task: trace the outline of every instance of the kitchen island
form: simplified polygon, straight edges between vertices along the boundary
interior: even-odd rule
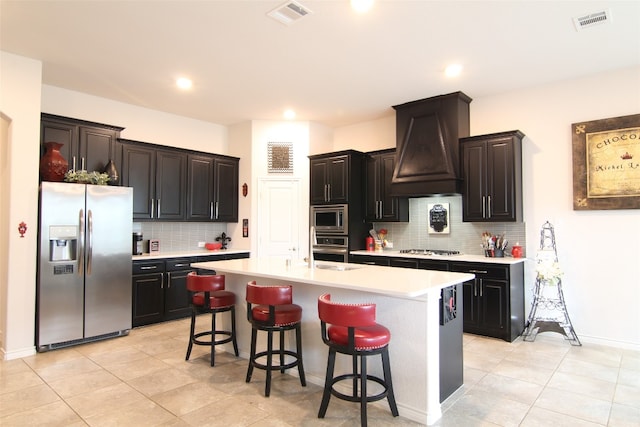
[[[327,348],[321,340],[317,306],[317,298],[324,293],[330,293],[334,301],[352,303],[375,303],[377,307],[377,321],[390,329],[392,338],[389,348],[395,395],[401,416],[428,425],[435,423],[441,417],[440,396],[440,295],[442,289],[473,279],[474,274],[325,262],[317,262],[315,268],[310,268],[305,264],[287,265],[284,259],[268,259],[251,258],[234,260],[194,263],[194,267],[213,270],[226,276],[226,288],[237,294],[237,324],[238,344],[242,357],[248,358],[251,327],[246,320],[245,288],[247,281],[256,280],[258,284],[293,284],[293,301],[303,307],[302,328],[305,372],[308,381],[323,386],[326,367]],[[352,365],[347,357],[336,360],[336,373],[349,371]],[[370,369],[374,375],[381,375],[381,365],[372,361]],[[457,339],[462,343],[462,331],[460,327]],[[376,404],[386,405],[385,400]],[[267,346],[263,341],[258,346]],[[328,415],[332,409],[330,405]]]

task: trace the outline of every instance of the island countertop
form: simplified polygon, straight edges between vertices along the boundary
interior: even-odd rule
[[[295,282],[320,285],[329,287],[369,292],[399,298],[415,298],[425,295],[431,290],[437,290],[473,279],[474,274],[464,273],[403,268],[321,261],[316,261],[315,268],[309,268],[307,264],[299,261],[288,267],[284,258],[249,258],[230,260],[194,263],[192,267],[214,270],[218,273],[227,273],[242,274],[265,278],[285,280]]]

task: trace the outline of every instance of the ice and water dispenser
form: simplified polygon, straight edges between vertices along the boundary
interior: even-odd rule
[[[77,250],[78,230],[78,226],[49,226],[49,259],[51,262],[62,261],[75,261],[77,258]]]

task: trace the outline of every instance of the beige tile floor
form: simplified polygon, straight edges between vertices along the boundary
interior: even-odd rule
[[[360,425],[357,405],[332,399],[325,420],[316,419],[322,388],[312,384],[302,389],[296,377],[276,374],[270,399],[263,396],[264,372],[256,371],[250,384],[245,383],[246,361],[224,353],[218,354],[215,368],[208,367],[207,348],[196,347],[189,363],[184,360],[188,331],[188,321],[180,320],[132,330],[129,336],[39,354],[22,359],[0,362],[0,426],[7,426],[248,426],[347,426]],[[535,342],[523,342],[519,339],[512,343],[470,335],[464,335],[465,385],[444,403],[440,426],[640,426],[640,352],[587,344],[574,348],[557,333],[545,333],[538,336]],[[403,417],[393,418],[388,409],[370,406],[369,426],[418,426]]]

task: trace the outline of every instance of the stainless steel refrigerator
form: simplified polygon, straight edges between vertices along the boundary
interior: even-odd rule
[[[41,351],[128,334],[131,328],[132,308],[131,274],[132,220],[132,188],[109,186],[64,183],[42,182],[40,193],[36,316],[36,348]]]

